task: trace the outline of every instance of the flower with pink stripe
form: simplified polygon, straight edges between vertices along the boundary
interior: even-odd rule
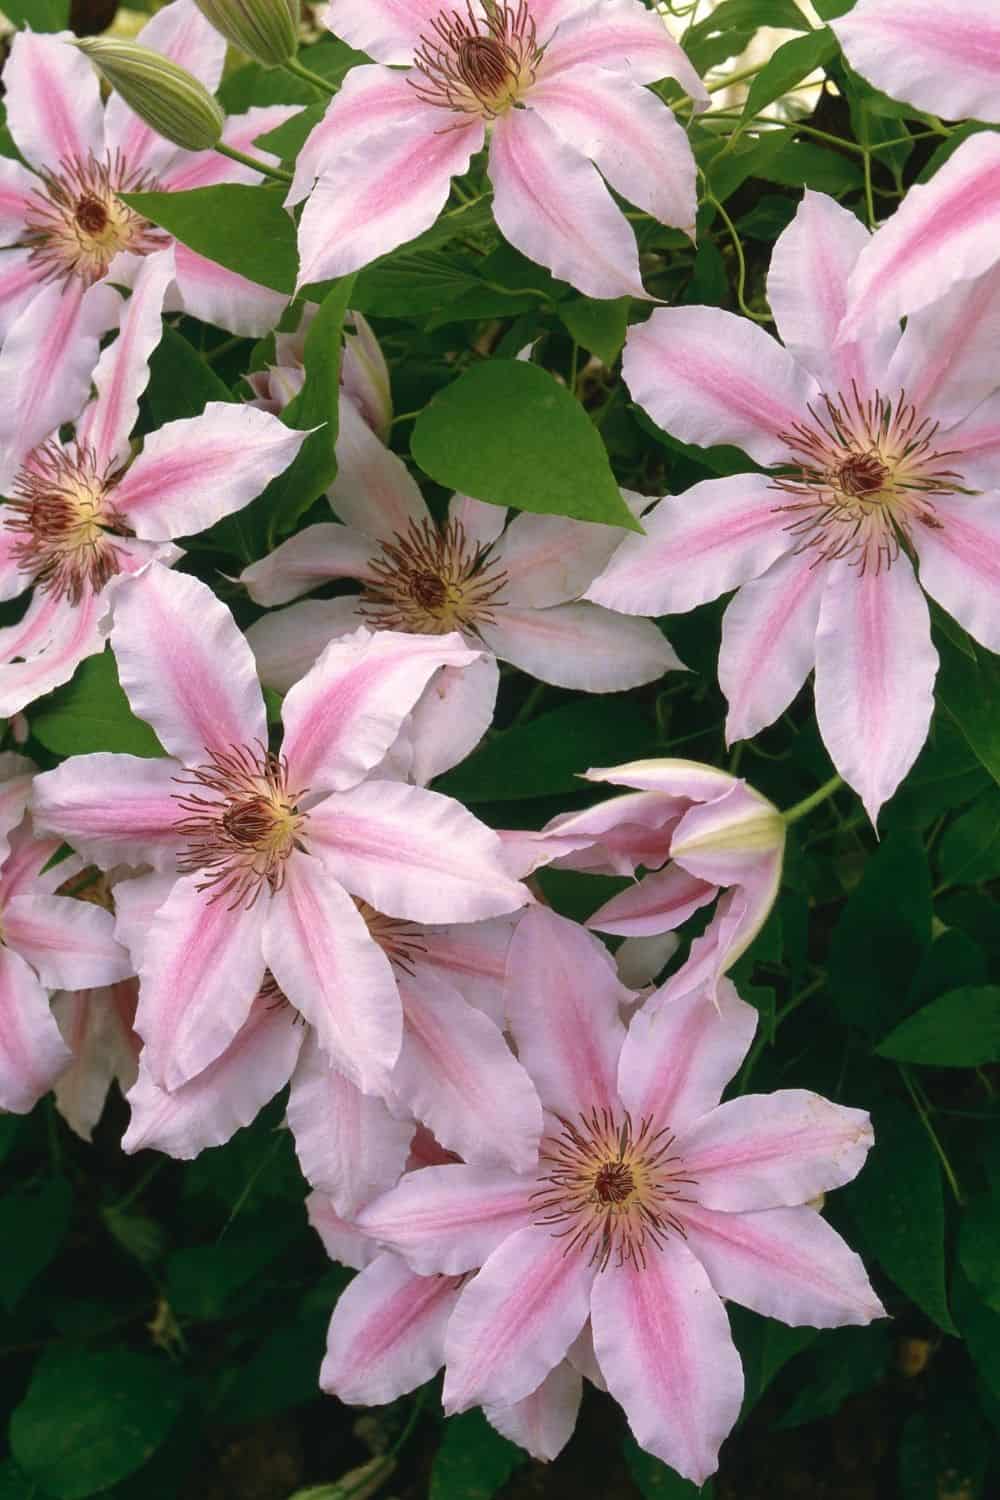
[[[528,891],[507,874],[499,838],[449,798],[386,778],[379,770],[413,707],[442,666],[465,666],[477,658],[456,636],[430,638],[361,633],[332,645],[285,700],[282,751],[270,750],[264,703],[249,648],[228,611],[205,584],[153,562],[142,576],[116,582],[111,637],[120,679],[135,713],[153,726],[169,756],[160,760],[101,754],[72,758],[36,782],[36,817],[101,866],[150,864],[172,877],[142,945],[137,1026],[149,1075],[158,1088],[175,1091],[218,1061],[245,1025],[268,972],[281,993],[310,1022],[325,1055],[365,1092],[385,1091],[400,1052],[404,1011],[393,970],[353,898],[360,898],[388,918],[420,922],[474,921],[513,912],[528,901]]]
[[[794,1325],[864,1324],[883,1313],[859,1260],[809,1203],[859,1172],[872,1140],[868,1116],[797,1089],[718,1102],[750,1046],[757,1014],[724,982],[717,1010],[698,991],[668,1000],[656,993],[623,1027],[620,1007],[629,1000],[601,943],[574,924],[536,907],[520,921],[509,955],[506,1004],[518,1056],[533,1078],[547,1113],[536,1169],[523,1175],[450,1163],[409,1175],[357,1215],[358,1226],[424,1278],[472,1275],[456,1300],[445,1334],[445,1410],[514,1408],[539,1393],[590,1324],[597,1375],[624,1408],[638,1443],[699,1484],[714,1470],[720,1444],[736,1421],[743,1394],[742,1372],[722,1302],[727,1298]]]
[[[660,19],[635,0],[503,0],[495,5],[471,0],[333,0],[327,19],[331,30],[378,61],[354,69],[299,155],[289,205],[309,197],[299,227],[302,285],[356,270],[430,228],[447,201],[452,177],[464,173],[487,139],[495,221],[511,244],[592,298],[645,297],[635,237],[604,183],[653,217],[693,235],[696,208],[694,160],[683,127],[645,85],[667,77],[675,79],[702,109],[710,102],[699,77]]]
[[[633,396],[665,430],[692,444],[735,444],[760,466],[759,471],[701,483],[680,497],[664,499],[644,517],[645,537],[626,540],[586,597],[609,607],[637,613],[680,613],[737,588],[724,616],[719,678],[729,703],[728,740],[752,737],[786,710],[813,669],[819,729],[839,773],[858,791],[873,821],[910,768],[928,733],[937,664],[924,588],[979,642],[1000,651],[1000,379],[994,355],[1000,323],[1000,270],[960,283],[934,305],[883,331],[844,322],[851,274],[893,229],[892,220],[871,239],[853,215],[823,194],[807,192],[794,220],[774,246],[767,290],[783,345],[748,320],[709,307],[661,308],[627,340],[623,373]]]

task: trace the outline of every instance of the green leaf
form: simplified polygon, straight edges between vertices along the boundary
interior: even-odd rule
[[[324,117],[329,103],[318,102],[309,105],[278,126],[256,138],[254,144],[262,149],[273,153],[286,162],[294,161],[312,130]]]
[[[945,1067],[972,1067],[1000,1061],[1000,986],[958,988],[941,996],[896,1027],[875,1049],[879,1055],[896,1060]]]
[[[859,1178],[842,1192],[858,1229],[863,1249],[875,1258],[892,1281],[944,1331],[956,1332],[948,1307],[945,1285],[944,1211],[939,1163],[926,1130],[910,1104],[899,1099],[887,1098],[873,1108],[875,1145]]]
[[[1000,1313],[986,1305],[978,1295],[965,1274],[959,1269],[954,1277],[953,1290],[955,1318],[966,1347],[982,1379],[995,1399],[1000,1402]]]
[[[12,24],[19,27],[28,26],[33,32],[54,32],[66,29],[69,24],[70,0],[4,0],[3,13]]]
[[[882,1324],[875,1324],[865,1327],[846,1327],[825,1331],[816,1344],[799,1359],[794,1367],[799,1374],[799,1394],[775,1426],[780,1429],[790,1428],[834,1414],[850,1396],[869,1389],[883,1378],[889,1355],[888,1331]]]
[[[232,1229],[219,1243],[182,1249],[173,1253],[167,1260],[167,1298],[175,1312],[200,1320],[211,1321],[227,1315],[249,1282],[256,1278],[281,1253],[301,1229],[296,1215],[275,1216],[272,1223]]]
[[[120,194],[124,201],[202,256],[261,285],[288,295],[294,291],[298,269],[295,226],[282,204],[283,193],[270,188],[240,184],[224,184],[175,192],[151,192]]]
[[[636,702],[622,694],[615,698],[613,712],[609,712],[607,699],[579,699],[522,726],[511,728],[484,744],[462,764],[435,782],[435,789],[466,802],[504,801],[586,790],[579,773],[588,766],[642,759],[656,750],[656,735]]]
[[[544,369],[522,361],[494,359],[473,367],[435,396],[416,421],[410,445],[415,460],[428,475],[442,485],[493,504],[544,514],[554,514],[641,531],[623,500],[598,433],[578,402]]]
[[[4,1247],[0,1268],[0,1300],[9,1311],[14,1307],[27,1287],[45,1268],[59,1250],[69,1227],[73,1197],[70,1185],[65,1178],[52,1176],[34,1187],[23,1187],[0,1197],[0,1242]]]
[[[56,1348],[37,1364],[27,1394],[10,1419],[10,1442],[13,1456],[24,1472],[55,1500],[80,1500],[108,1487],[137,1470],[162,1445],[182,1406],[184,1377],[164,1358],[123,1352],[94,1354]]]
[[[995,1311],[1000,1312],[1000,1256],[997,1251],[1000,1244],[1000,1193],[981,1194],[969,1204],[963,1214],[959,1236],[958,1255],[962,1268],[984,1302]]]
[[[656,1457],[639,1447],[632,1435],[628,1433],[623,1444],[623,1453],[632,1479],[645,1500],[697,1500],[698,1496],[705,1500],[710,1500],[714,1493],[714,1486],[710,1480],[702,1489],[683,1478]]]
[[[788,41],[779,47],[751,83],[744,106],[742,120],[747,122],[770,104],[788,93],[814,70],[823,67],[837,54],[838,44],[830,29],[824,27]]]
[[[133,714],[119,682],[114,655],[107,649],[81,662],[71,682],[42,700],[42,706],[32,715],[31,728],[36,738],[53,753],[66,756],[105,751],[148,757],[161,756],[165,753],[153,730]]]
[[[788,139],[787,133],[781,132],[785,137],[785,143],[781,150],[762,161],[754,173],[770,183],[797,188],[804,187],[827,192],[834,196],[843,196],[861,188],[863,184],[863,171],[854,159],[813,143]]]
[[[0,1500],[35,1500],[38,1495],[37,1486],[25,1476],[12,1461],[0,1462]]]
[[[742,52],[757,29],[764,26],[805,31],[809,30],[809,23],[793,0],[723,0],[708,17],[691,26],[684,39],[685,49],[700,72]]]
[[[791,1327],[745,1309],[736,1304],[730,1304],[728,1310],[730,1321],[743,1366],[746,1388],[744,1411],[751,1409],[784,1366],[796,1355],[813,1343],[818,1336],[818,1330],[804,1326]]]
[[[982,1495],[982,1486],[992,1447],[990,1431],[976,1405],[963,1394],[936,1392],[935,1398],[907,1419],[899,1443],[899,1477],[902,1500],[972,1500]]]
[[[170,421],[200,416],[209,401],[236,401],[235,396],[188,340],[168,323],[164,323],[162,337],[150,360],[150,377],[144,399],[150,420],[147,430],[159,427]]]
[[[910,984],[930,944],[932,913],[930,872],[921,840],[915,831],[901,828],[890,833],[866,866],[861,883],[852,893],[831,937],[829,980],[841,1016],[872,1035],[881,1035],[907,1013]]]
[[[608,367],[613,366],[623,347],[627,330],[627,319],[631,301],[628,297],[610,301],[589,299],[582,297],[572,301],[565,301],[559,304],[559,316],[575,341],[595,355]]]
[[[526,1460],[525,1452],[495,1432],[478,1408],[445,1421],[443,1439],[434,1461],[430,1479],[429,1500],[490,1500],[505,1483],[515,1469]]]
[[[1000,698],[1000,658],[979,645],[974,648],[975,660],[938,632],[937,641],[941,664],[936,684],[936,695],[961,731],[979,760],[996,781],[1000,783],[1000,717],[995,710]]]

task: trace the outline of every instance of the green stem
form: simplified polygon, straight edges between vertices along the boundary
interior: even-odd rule
[[[964,1206],[965,1199],[949,1159],[934,1128],[927,1111],[922,1103],[905,1067],[898,1064],[901,1076],[920,1119],[929,1137],[939,1159],[955,1200],[960,1206]]]
[[[312,85],[324,93],[332,97],[337,93],[336,88],[325,79],[308,68],[296,58],[288,61],[282,65],[284,69]]]
[[[766,66],[766,61],[741,70],[706,86],[709,94],[721,91],[755,76]]]
[[[243,153],[220,142],[213,148],[216,152],[242,165],[247,166],[264,175],[284,183],[292,183],[292,174],[283,169],[274,167],[262,161]]]
[[[709,194],[704,201],[714,205],[726,225],[736,253],[738,268],[737,299],[740,310],[744,315],[756,322],[764,323],[773,321],[770,315],[754,312],[745,302],[746,274],[746,263],[741,241],[734,223],[721,202],[713,195]]]
[[[546,691],[546,684],[537,681],[529,692],[512,722],[510,728],[520,727],[532,718]]]
[[[782,815],[787,825],[791,825],[806,816],[813,810],[834,795],[844,784],[843,779],[838,775],[834,775],[812,794],[785,811]]]

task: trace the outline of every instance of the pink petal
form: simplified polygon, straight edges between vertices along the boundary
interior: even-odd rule
[[[297,852],[287,861],[284,887],[270,900],[264,936],[264,955],[272,974],[289,1000],[316,1029],[319,1043],[334,1065],[365,1091],[383,1091],[400,1050],[402,1014],[397,988],[389,962],[370,935],[361,914],[313,848],[311,858]]]
[[[699,1205],[734,1213],[800,1205],[853,1179],[861,1169],[874,1138],[867,1112],[839,1106],[807,1090],[789,1089],[766,1095],[747,1095],[724,1103],[678,1133],[674,1149],[684,1164],[685,1175],[695,1180],[689,1191]]]
[[[37,770],[35,763],[27,757],[9,751],[0,753],[0,862],[6,859],[9,848],[9,835],[21,822],[33,791],[33,779]]]
[[[997,487],[997,479],[1000,472],[1000,394],[988,398],[960,424],[951,428],[947,435],[947,443],[953,454],[951,461],[960,472],[965,484],[974,489],[989,490]]]
[[[115,937],[129,952],[136,967],[141,964],[148,930],[154,918],[172,891],[176,878],[175,869],[165,871],[151,872],[116,882],[114,890],[115,916]]]
[[[357,146],[342,138],[323,158],[322,173],[306,205],[299,224],[300,286],[348,274],[420,235],[433,224],[447,201],[452,177],[467,172],[472,156],[483,145],[484,127],[479,118],[458,116],[452,129],[443,128],[451,118],[430,106],[375,130]]]
[[[578,599],[606,565],[626,534],[622,529],[568,519],[564,517],[523,513],[515,516],[491,553],[491,560],[503,567],[506,577],[503,599],[522,608],[540,609]]]
[[[337,1213],[348,1219],[371,1199],[397,1184],[406,1167],[414,1128],[412,1120],[395,1118],[381,1098],[364,1094],[331,1064],[313,1036],[308,1036],[292,1081],[287,1111],[302,1172],[311,1185],[330,1199]]]
[[[85,989],[126,979],[132,972],[131,961],[125,949],[115,941],[112,915],[89,902],[72,900],[64,896],[24,893],[5,901],[3,916],[4,940],[31,965],[45,986],[55,989]]]
[[[830,22],[852,67],[890,96],[950,120],[969,118],[1000,122],[1000,16],[991,0],[861,0],[849,13]]]
[[[379,1252],[375,1243],[348,1221],[338,1216],[330,1200],[313,1191],[306,1199],[306,1209],[310,1225],[319,1235],[330,1258],[359,1270],[369,1264]]]
[[[9,840],[9,851],[0,872],[0,910],[17,896],[38,894],[53,895],[66,878],[81,872],[82,862],[75,856],[58,861],[59,874],[55,873],[57,866],[46,870],[61,847],[62,840],[57,837],[37,837],[33,818],[25,818],[11,834]]]
[[[541,71],[542,78],[550,78],[554,72],[585,65],[601,68],[626,68],[637,83],[647,84],[667,78],[674,78],[701,109],[708,106],[709,98],[699,77],[686,55],[667,29],[662,19],[634,0],[601,0],[583,7],[563,5],[559,9],[562,18],[555,36],[548,43]]]
[[[667,859],[672,829],[688,805],[686,799],[649,791],[635,795],[612,797],[582,812],[556,815],[534,839],[541,845],[543,853],[533,866],[559,859],[565,864],[569,855],[573,866],[623,876],[633,875],[640,864],[654,870]],[[606,772],[585,773],[594,779],[613,779],[620,771],[631,772],[630,766]]]
[[[536,1184],[534,1176],[517,1176],[505,1168],[451,1164],[427,1167],[406,1175],[396,1187],[368,1206],[357,1216],[358,1225],[368,1234],[404,1257],[412,1268],[422,1274],[461,1274],[480,1267],[500,1243],[532,1221],[532,1197]]]
[[[444,667],[432,680],[411,712],[407,727],[413,753],[410,776],[417,785],[425,785],[464,760],[479,743],[492,724],[499,685],[499,668],[495,659],[485,653],[466,667]]]
[[[481,922],[423,927],[420,933],[420,961],[422,968],[436,971],[457,988],[464,998],[501,1027],[505,1024],[503,985],[510,944],[519,916],[515,914]]]
[[[235,747],[267,744],[264,706],[251,652],[228,610],[206,584],[153,563],[142,575],[117,584],[114,597],[114,624],[111,634],[120,680],[135,713],[153,726],[165,748],[189,766],[205,763],[207,752],[227,753]]]
[[[135,1025],[145,1044],[144,1059],[154,1083],[173,1091],[199,1075],[227,1049],[246,1020],[263,978],[265,963],[260,944],[266,907],[263,901],[250,909],[228,908],[223,900],[211,901],[198,888],[199,874],[181,877],[152,922],[140,965],[140,996]]]
[[[696,802],[707,802],[722,796],[732,788],[734,781],[733,775],[702,763],[676,758],[655,758],[608,768],[590,768],[583,774],[588,781],[625,786],[657,793],[657,797],[647,799],[622,799],[622,805],[642,805],[647,807],[650,827],[656,824],[655,808],[664,806],[667,798]],[[688,810],[675,802],[671,811],[683,812]]]
[[[100,753],[71,757],[54,770],[35,777],[33,792],[33,817],[37,828],[62,835],[80,854],[107,870],[120,863],[138,865],[149,863],[172,868],[179,841],[175,829],[180,813],[174,796],[178,790],[175,779],[181,769],[174,760],[143,758],[116,754]]]
[[[328,28],[351,45],[384,63],[401,65],[410,63],[422,36],[430,32],[431,24],[441,12],[440,0],[332,0],[327,19]]]
[[[644,518],[645,536],[628,536],[604,572],[587,591],[587,597],[599,604],[631,614],[672,614],[685,612],[765,573],[793,544],[786,531],[786,518],[779,508],[781,498],[766,475],[748,474],[704,481],[679,496],[665,498]]]
[[[684,1205],[683,1216],[687,1246],[704,1267],[717,1294],[791,1326],[828,1327],[867,1323],[886,1314],[870,1285],[861,1260],[815,1210],[809,1207],[779,1208],[751,1214],[717,1213],[697,1205]]]
[[[777,340],[750,321],[714,307],[692,306],[656,309],[647,323],[631,328],[623,357],[623,375],[633,398],[664,430],[685,442],[706,446],[733,443],[761,464],[788,462],[789,452],[783,435],[808,416],[807,406],[819,394],[814,382]],[[733,480],[709,482],[733,485]]]
[[[320,1387],[346,1403],[371,1406],[383,1405],[421,1386],[435,1375],[443,1363],[445,1331],[459,1293],[460,1284],[451,1278],[415,1275],[397,1255],[382,1253],[360,1273],[338,1299],[329,1327],[326,1355],[320,1371]]]
[[[636,1122],[649,1118],[677,1133],[718,1105],[722,1092],[738,1071],[750,1046],[757,1026],[757,1011],[739,998],[733,986],[727,982],[721,989],[718,1008],[706,1003],[704,995],[696,992],[666,1000],[654,996],[632,1017],[619,1062],[618,1089],[623,1104]]]
[[[527,1171],[537,1164],[542,1115],[537,1093],[524,1067],[515,1059],[497,1025],[469,1003],[439,974],[433,975],[419,962],[410,975],[400,973],[398,981],[404,1016],[403,1044],[392,1078],[394,1092],[412,1114],[430,1128],[439,1142],[473,1165],[507,1165],[515,1171]]]
[[[878,385],[898,340],[898,329],[889,329],[876,339],[862,337],[857,343],[836,344],[838,332],[847,307],[847,284],[859,256],[872,237],[853,213],[825,194],[807,189],[795,217],[774,244],[767,280],[767,295],[783,345],[832,398],[837,391],[850,395],[854,381],[863,393]]]
[[[970,279],[991,268],[996,258],[995,245],[1000,216],[1000,137],[985,131],[966,139],[927,184],[914,184],[893,216],[882,226],[861,255],[849,284],[849,310],[839,336],[844,340],[875,333],[939,300],[955,283]]]
[[[261,338],[272,330],[288,304],[288,297],[227,269],[177,242],[175,248],[177,306],[190,316],[243,337]]]
[[[372,137],[426,112],[408,81],[408,77],[381,66],[360,65],[349,71],[340,90],[308,137],[297,157],[293,184],[286,199],[286,206],[290,208],[307,198],[330,159],[346,148],[360,146]]]
[[[399,733],[404,721],[439,668],[448,665],[462,667],[474,661],[479,653],[466,647],[457,633],[444,636],[417,636],[400,633],[359,631],[349,639],[332,641],[309,673],[288,694],[283,705],[284,747],[292,779],[314,791],[351,788],[379,763]]]
[[[38,178],[18,162],[5,157],[0,160],[0,244],[5,246],[20,241],[25,228],[25,217],[32,205],[32,199],[38,186]]]
[[[743,1395],[742,1369],[724,1309],[700,1264],[679,1238],[672,1237],[639,1268],[626,1261],[621,1267],[612,1265],[596,1279],[592,1296],[592,1322],[596,1355],[610,1392],[624,1409],[638,1444],[699,1486],[717,1468],[719,1448],[738,1418]]]
[[[333,794],[310,814],[309,834],[321,858],[342,885],[386,915],[421,922],[439,922],[450,919],[473,921],[517,910],[530,898],[525,887],[507,877],[499,837],[452,799],[419,787],[370,780],[346,792]]]
[[[693,237],[697,210],[695,162],[687,135],[669,107],[646,88],[607,69],[584,65],[573,69],[558,68],[554,75],[546,69],[529,94],[529,104],[570,148],[589,157],[615,192],[666,225],[676,226]]]
[[[466,1286],[449,1323],[445,1344],[446,1368],[443,1403],[447,1415],[474,1405],[510,1406],[530,1395],[562,1360],[588,1318],[591,1286],[597,1273],[584,1254],[566,1252],[564,1242],[534,1224],[510,1235],[494,1250],[477,1276]]]
[[[7,117],[17,148],[30,166],[52,171],[75,160],[85,161],[91,152],[100,157],[104,147],[103,115],[97,76],[88,59],[72,45],[60,37],[27,31],[16,32],[3,76]]]
[[[0,945],[0,1109],[25,1115],[52,1086],[59,1073],[71,1062],[72,1054],[64,1043],[50,1010],[48,996],[26,963],[10,948]]]
[[[674,831],[671,843],[671,857],[698,878],[720,885],[741,884],[750,881],[763,870],[769,869],[774,855],[782,856],[786,829],[781,815],[774,806],[744,782],[734,781],[727,791],[713,800],[692,807],[684,815]]]
[[[147,437],[143,449],[116,490],[115,502],[139,538],[159,539],[199,533],[224,517],[243,508],[292,463],[307,434],[287,428],[279,419],[248,404],[209,402],[200,416],[172,421]]]
[[[616,692],[656,680],[669,670],[682,670],[683,665],[664,636],[651,621],[635,619],[591,603],[566,603],[541,611],[504,604],[496,612],[496,624],[480,624],[479,634],[496,653],[530,675],[555,686],[592,692]]]
[[[536,1390],[512,1406],[489,1406],[484,1412],[492,1426],[505,1437],[525,1449],[536,1459],[550,1461],[557,1457],[571,1437],[576,1424],[582,1393],[582,1379],[567,1359],[553,1369]]]
[[[104,635],[99,623],[106,612],[106,603],[88,590],[75,607],[63,598],[36,592],[19,628],[15,627],[5,641],[0,656],[0,715],[10,717],[48,692],[70,680],[80,662],[104,649]]]
[[[961,281],[930,306],[910,316],[882,381],[883,390],[905,392],[904,401],[913,405],[919,416],[949,427],[975,411],[997,389],[995,354],[1000,332],[1000,267],[970,281]],[[937,449],[951,450],[951,437],[943,433],[934,444]],[[948,458],[955,468],[960,464]]]
[[[77,439],[94,450],[97,467],[102,470],[123,463],[130,455],[130,435],[138,417],[139,400],[149,380],[149,358],[162,337],[162,308],[167,289],[174,277],[174,257],[169,249],[145,258],[122,317],[118,336],[102,353],[92,376],[98,395],[77,426]],[[115,499],[116,506],[121,504],[120,486]]]
[[[192,1159],[205,1149],[225,1144],[239,1128],[249,1125],[264,1106],[285,1086],[295,1066],[305,1032],[289,1007],[276,1006],[271,998],[257,997],[242,1025],[217,1059],[186,1084],[168,1093],[152,1079],[144,1053],[137,1080],[127,1096],[132,1118],[121,1145],[126,1153],[153,1148],[182,1161]]]
[[[671,864],[664,869],[647,875],[633,886],[612,897],[592,914],[587,925],[614,935],[646,937],[674,930],[683,924],[694,912],[713,901],[718,893],[718,887],[697,878],[679,866]]]
[[[10,528],[8,523],[13,514],[6,505],[0,504],[0,600],[7,601],[20,595],[31,582],[30,574],[22,571],[13,553],[19,539],[19,534]]]
[[[861,578],[847,562],[829,564],[816,640],[816,713],[822,738],[841,776],[857,790],[874,824],[882,804],[891,796],[912,765],[927,736],[933,710],[933,686],[939,658],[931,642],[928,609],[907,558],[901,555],[885,572],[867,571]]]
[[[244,569],[239,579],[256,603],[269,607],[287,603],[321,584],[337,578],[370,578],[368,565],[373,552],[373,544],[368,537],[350,527],[331,523],[321,523],[307,527],[281,544],[264,558]]]
[[[607,299],[628,296],[645,297],[634,234],[593,166],[583,155],[566,144],[534,109],[509,111],[494,122],[490,146],[489,173],[494,189],[494,218],[505,238],[521,252],[590,297]]]
[[[42,281],[29,249],[11,248],[0,251],[0,340],[6,339],[10,330],[35,296]]]
[[[497,541],[503,532],[508,513],[504,507],[486,503],[465,495],[454,494],[449,502],[448,518],[461,525],[469,541],[484,548]]]
[[[55,1102],[59,1112],[76,1134],[88,1142],[101,1117],[111,1085],[117,1079],[123,1093],[135,1080],[140,1043],[132,1028],[137,996],[137,981],[130,979],[111,987],[67,992],[53,996],[52,1008],[63,1038],[73,1055],[72,1063],[59,1077],[54,1087]]]
[[[223,183],[258,184],[263,180],[261,174],[216,152],[205,151],[197,153],[183,153],[165,173],[161,182],[162,188],[171,191],[182,191]],[[254,106],[243,114],[228,117],[221,139],[223,144],[272,166],[279,166],[279,158],[255,145],[258,138],[277,128],[299,111],[295,105],[278,104],[266,106]]]
[[[538,907],[528,910],[518,923],[508,955],[505,1002],[519,1057],[533,1079],[545,1109],[568,1120],[617,1106],[616,1078],[619,1055],[625,1035],[619,1012],[633,997],[619,982],[611,957],[600,942],[581,927],[545,908]]]
[[[347,526],[369,537],[387,539],[406,532],[411,522],[419,525],[430,520],[430,514],[419,488],[403,461],[380,441],[352,402],[342,397],[339,404],[340,422],[336,451],[339,471],[328,494],[334,509]]]
[[[977,640],[995,652],[1000,652],[1000,494],[971,497],[935,497],[934,513],[941,529],[921,527],[914,538],[919,558],[921,585]]]
[[[263,685],[284,694],[303,678],[333,639],[354,633],[363,622],[355,594],[328,600],[306,600],[264,615],[247,629],[246,638],[254,654],[258,674]]]
[[[761,576],[743,585],[725,611],[718,669],[719,683],[729,703],[726,725],[727,744],[752,737],[777,719],[795,698],[815,664],[815,638],[826,573],[808,554],[785,553]]]

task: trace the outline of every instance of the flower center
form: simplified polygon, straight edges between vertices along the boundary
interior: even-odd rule
[[[670,1153],[674,1138],[668,1129],[655,1130],[647,1117],[636,1132],[627,1112],[619,1121],[607,1110],[594,1110],[575,1124],[560,1117],[561,1133],[544,1138],[540,1152],[543,1168],[535,1198],[536,1225],[553,1226],[553,1235],[566,1238],[566,1251],[590,1249],[590,1263],[602,1270],[613,1260],[618,1267],[628,1262],[638,1269],[645,1266],[648,1250],[662,1245],[671,1231],[684,1235],[683,1223],[672,1210],[673,1203],[686,1201],[681,1190],[693,1180],[684,1176],[680,1158]]]
[[[211,891],[210,901],[229,897],[229,908],[252,907],[265,887],[272,894],[284,884],[286,862],[294,849],[306,852],[302,837],[308,815],[297,806],[306,792],[289,790],[287,762],[268,750],[243,746],[224,752],[212,752],[208,762],[175,779],[194,790],[173,796],[184,814],[174,826],[187,845],[177,862],[181,873],[203,873],[198,889]]]
[[[430,520],[410,523],[407,530],[382,543],[381,552],[369,566],[374,578],[362,595],[362,612],[378,628],[396,629],[418,634],[443,634],[455,630],[475,630],[478,624],[495,624],[495,612],[507,580],[503,568],[489,562],[489,549],[471,541],[460,522],[450,521],[442,531]]]
[[[477,15],[470,0],[466,0],[465,14],[451,8],[442,10],[421,40],[415,55],[415,67],[423,77],[409,79],[417,94],[425,103],[491,120],[511,109],[533,82],[541,54],[527,0],[516,3],[492,3],[484,16]]]
[[[170,244],[170,237],[121,201],[118,193],[151,190],[157,186],[155,177],[143,170],[130,170],[119,151],[101,160],[93,155],[61,162],[56,171],[43,171],[26,213],[27,234],[24,243],[32,250],[32,262],[47,278],[67,280],[76,277],[88,285],[104,277],[114,257],[123,250],[145,256]]]
[[[851,395],[822,396],[823,411],[809,408],[814,423],[801,423],[780,436],[789,446],[791,472],[773,480],[774,487],[795,498],[775,508],[792,517],[787,529],[797,538],[796,552],[814,549],[817,563],[845,558],[862,574],[872,568],[876,573],[890,566],[911,541],[915,526],[939,529],[932,496],[963,490],[961,475],[943,464],[952,454],[933,447],[938,424],[921,417],[902,391],[894,403],[878,392],[866,400],[853,385]]]
[[[65,449],[51,441],[34,450],[14,482],[4,525],[17,536],[10,553],[19,568],[30,574],[36,587],[77,605],[87,591],[98,592],[122,567],[122,553],[113,538],[128,534],[124,517],[114,509],[111,497],[121,471],[99,470],[93,449],[75,444]]]

